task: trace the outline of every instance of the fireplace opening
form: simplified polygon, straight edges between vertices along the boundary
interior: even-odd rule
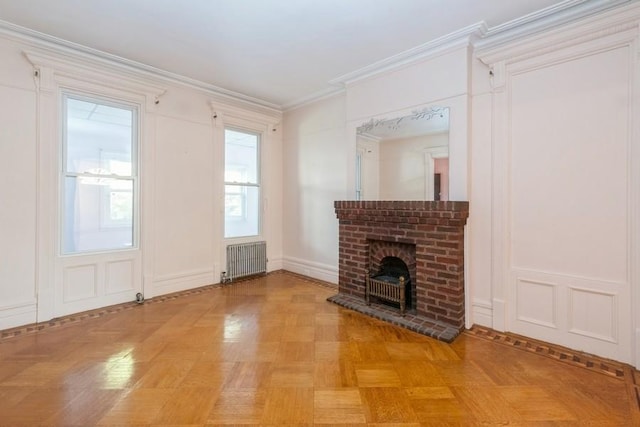
[[[380,261],[379,270],[371,272],[366,281],[366,287],[365,298],[368,305],[374,297],[378,302],[398,308],[403,316],[406,309],[413,307],[412,294],[412,284],[409,269],[403,260],[397,257],[391,256],[387,256]]]

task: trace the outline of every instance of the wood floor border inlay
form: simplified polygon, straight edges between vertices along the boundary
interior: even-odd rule
[[[499,332],[482,326],[474,325],[471,329],[465,330],[465,334],[477,337],[547,357],[575,366],[588,369],[597,372],[616,378],[624,380],[633,380],[626,377],[625,370],[629,365],[577,351],[564,347],[536,340],[515,334]]]

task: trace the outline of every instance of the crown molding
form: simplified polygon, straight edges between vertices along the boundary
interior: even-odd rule
[[[279,124],[282,120],[283,113],[279,111],[267,111],[247,110],[244,106],[240,105],[233,100],[217,97],[211,97],[209,100],[209,105],[214,118],[219,117],[231,117],[246,120],[268,126],[274,126]]]
[[[336,88],[332,87],[314,93],[310,95],[303,97],[291,102],[282,105],[283,112],[288,112],[322,100],[328,99],[337,96],[341,95],[345,93],[345,87]]]
[[[567,0],[500,25],[490,28],[482,39],[477,40],[474,44],[477,52],[482,52],[491,50],[513,42],[515,40],[524,38],[551,30],[619,6],[633,3],[633,0]]]
[[[367,66],[336,78],[329,81],[330,85],[338,85],[347,86],[362,80],[431,58],[441,55],[468,45],[474,40],[483,36],[487,30],[487,26],[485,22],[481,21],[446,35],[379,61]]]
[[[80,60],[71,55],[54,52],[44,49],[26,49],[22,51],[24,56],[34,69],[41,70],[45,68],[50,68],[55,74],[78,77],[81,74],[85,75],[85,80],[90,80],[97,76],[110,82],[110,83],[119,82],[118,86],[122,86],[127,89],[151,95],[157,99],[166,92],[166,88],[157,84],[151,83],[148,80],[137,78],[136,74],[120,71],[114,74],[113,69],[105,67],[85,59]]]
[[[479,22],[449,34],[328,81],[331,87],[285,104],[279,105],[127,59],[0,20],[0,34],[15,41],[72,59],[85,61],[113,71],[126,74],[131,78],[143,78],[161,82],[175,84],[202,92],[218,102],[266,115],[273,116],[325,99],[344,93],[346,87],[357,82],[471,45],[475,48],[477,56],[485,63],[496,63],[503,52],[514,53],[513,44],[530,36],[534,36],[589,17],[597,19],[594,15],[613,10],[625,9],[632,12],[639,9],[637,0],[566,0],[557,4],[497,26],[488,28],[485,22]],[[506,45],[511,46],[504,51]]]
[[[528,34],[528,37],[515,37],[508,43],[489,44],[477,49],[476,54],[479,60],[490,66],[497,63],[509,64],[525,60],[532,57],[537,56],[616,34],[623,39],[633,38],[639,32],[638,22],[640,18],[640,2],[610,0],[607,4],[612,5],[605,10],[600,8],[597,14],[591,13],[577,15],[573,13],[573,18],[563,24],[557,24],[552,28],[546,28],[545,33]]]
[[[260,112],[269,111],[274,113],[282,111],[280,106],[269,102],[174,73],[124,58],[66,40],[0,20],[0,34],[12,40],[67,57],[85,61],[108,68],[112,71],[122,72],[134,77],[151,79],[157,81],[175,84],[197,90],[213,97],[222,98],[251,110]]]
[[[488,28],[485,22],[481,22],[382,60],[329,81],[331,85],[344,87],[361,80],[457,49],[469,43],[473,45],[477,52],[487,52],[491,49],[500,47],[515,40],[538,34],[581,19],[627,4],[632,4],[635,0],[566,0],[556,4],[497,26]],[[324,91],[290,103],[285,108],[289,110],[326,98]]]

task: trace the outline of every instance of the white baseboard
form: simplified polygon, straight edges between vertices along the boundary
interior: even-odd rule
[[[268,272],[276,271],[285,269],[284,268],[284,262],[283,258],[279,257],[281,258],[276,258],[274,259],[270,258],[268,259],[267,268]]]
[[[493,328],[493,308],[490,301],[478,299],[474,299],[472,303],[471,311],[472,317],[472,324],[476,324],[482,326]]]
[[[302,275],[334,284],[338,284],[338,268],[334,266],[306,260],[290,257],[283,257],[283,269]]]
[[[173,275],[154,278],[152,292],[153,296],[158,296],[170,293],[183,291],[212,284],[219,283],[219,278],[216,278],[213,270],[202,270],[200,271],[188,272],[180,273]]]
[[[31,300],[31,301],[8,304],[0,307],[0,330],[12,328],[30,324],[36,323],[37,319],[37,305],[35,300]]]
[[[494,298],[492,306],[493,306],[493,317],[492,328],[498,331],[502,332],[506,332],[506,302],[503,300]]]

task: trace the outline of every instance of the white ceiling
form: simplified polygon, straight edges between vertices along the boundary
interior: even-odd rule
[[[262,101],[267,105],[285,107],[310,97],[335,90],[329,81],[484,20],[489,29],[563,1],[557,0],[180,0],[0,0],[0,20],[186,77]],[[564,3],[579,4],[589,0],[565,0]]]

